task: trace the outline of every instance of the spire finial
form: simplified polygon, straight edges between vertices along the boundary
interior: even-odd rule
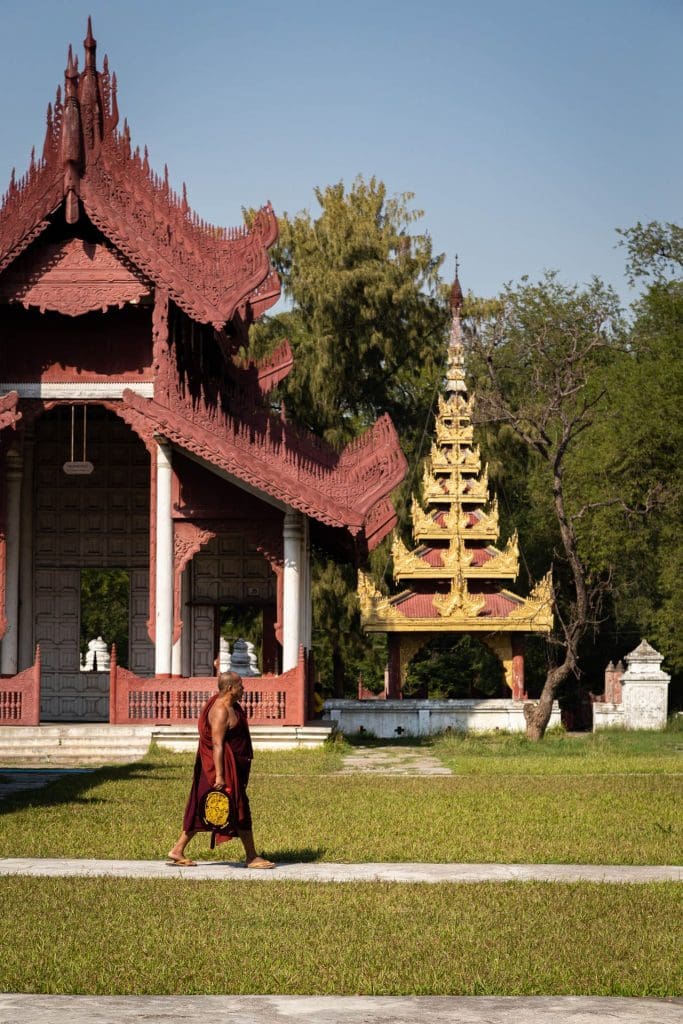
[[[85,63],[85,67],[94,69],[96,66],[96,41],[93,35],[92,28],[92,20],[90,15],[88,19],[86,36],[83,43],[86,54]]]
[[[463,295],[459,280],[459,258],[456,253],[455,260],[455,277],[450,294],[450,307],[453,314],[459,316],[463,303]]]

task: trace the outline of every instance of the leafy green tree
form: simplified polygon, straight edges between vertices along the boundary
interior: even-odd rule
[[[606,407],[608,397],[595,372],[612,361],[624,334],[616,294],[595,278],[585,289],[563,286],[555,274],[548,274],[536,285],[524,278],[516,288],[508,285],[495,305],[469,320],[470,359],[475,378],[479,421],[500,430],[507,446],[520,446],[517,454],[526,464],[529,514],[535,516],[548,558],[552,554],[556,624],[545,681],[538,701],[526,707],[528,737],[541,739],[549,722],[553,701],[568,678],[579,671],[581,643],[589,630],[597,627],[603,598],[610,581],[601,573],[592,573],[580,548],[577,523],[591,511],[572,487],[570,455],[590,442],[591,431]]]
[[[680,413],[683,396],[683,368],[680,357],[683,340],[683,232],[675,225],[654,224],[621,231],[630,257],[626,268],[632,280],[650,278],[647,288],[635,304],[628,346],[600,373],[602,386],[609,395],[608,409],[592,434],[590,447],[575,458],[572,471],[576,486],[593,506],[592,514],[577,525],[587,563],[593,568],[609,569],[612,577],[612,617],[617,635],[628,635],[630,644],[646,635],[665,656],[666,667],[680,677],[683,667],[683,641],[678,623],[683,602],[683,546],[680,533],[680,510],[683,504],[683,469],[679,455],[683,446],[683,424]]]
[[[343,446],[387,411],[400,432],[402,445],[410,464],[414,463],[444,367],[448,308],[438,275],[442,257],[433,254],[430,236],[413,230],[422,213],[411,208],[412,194],[390,196],[383,182],[358,178],[349,189],[341,183],[314,190],[319,210],[315,216],[305,212],[280,218],[280,236],[272,254],[290,309],[251,328],[250,349],[255,356],[264,355],[287,336],[295,356],[294,369],[276,392],[275,401],[284,401],[287,417],[319,434],[334,446]],[[319,672],[336,694],[355,688],[359,672],[375,687],[381,683],[384,640],[369,640],[361,635],[353,569],[345,564],[316,562],[313,581],[314,649]],[[381,573],[387,563],[386,544],[371,560]],[[397,508],[404,511],[407,485],[398,496]]]

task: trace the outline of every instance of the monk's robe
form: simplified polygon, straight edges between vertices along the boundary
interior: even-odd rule
[[[212,737],[209,712],[220,694],[216,693],[207,702],[201,711],[198,724],[199,742],[195,763],[192,786],[183,818],[183,828],[186,832],[212,831],[212,844],[227,841],[237,834],[237,830],[251,830],[252,824],[249,801],[246,791],[253,757],[253,751],[246,714],[238,703],[231,705],[237,716],[237,724],[232,728],[226,730],[223,746],[224,777],[227,789],[231,792],[236,808],[237,829],[229,825],[220,830],[212,829],[204,824],[199,814],[201,802],[208,791],[215,787],[216,775],[213,757]]]

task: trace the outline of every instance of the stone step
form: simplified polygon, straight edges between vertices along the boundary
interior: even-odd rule
[[[107,724],[47,725],[41,726],[0,726],[0,765],[50,766],[55,765],[85,765],[127,763],[143,758],[153,740],[161,747],[168,750],[195,752],[197,745],[197,724],[182,726],[112,726]],[[315,725],[299,727],[255,726],[250,729],[255,750],[308,748],[322,745],[334,730],[330,722]]]
[[[292,749],[311,748],[322,746],[333,733],[333,725],[327,721],[320,724],[301,726],[250,726],[250,732],[254,750]],[[152,738],[162,748],[178,752],[187,751],[195,752],[197,745],[197,726],[159,726],[154,729]]]

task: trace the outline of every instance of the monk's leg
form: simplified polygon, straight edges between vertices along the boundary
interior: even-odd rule
[[[188,832],[183,829],[176,843],[169,852],[168,855],[169,859],[175,861],[181,861],[185,859],[185,849],[190,841],[196,833],[193,830]]]
[[[257,854],[255,847],[252,830],[237,830],[245,850],[247,868],[271,868],[275,866],[273,862],[267,860]]]

